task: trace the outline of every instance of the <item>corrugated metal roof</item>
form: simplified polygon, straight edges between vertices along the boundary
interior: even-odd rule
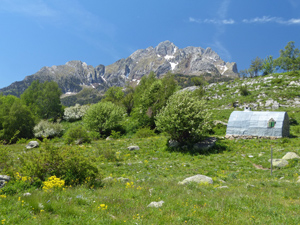
[[[283,132],[283,128],[289,125],[285,124],[288,123],[288,116],[286,112],[271,112],[249,111],[235,111],[231,113],[228,123],[226,134],[229,135],[236,135],[267,136],[271,136],[278,137],[287,136]],[[275,126],[271,128],[267,126],[270,119],[276,120]]]

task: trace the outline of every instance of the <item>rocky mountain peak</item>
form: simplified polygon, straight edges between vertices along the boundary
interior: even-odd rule
[[[173,43],[167,40],[168,41],[166,41],[159,43],[157,47],[155,47],[155,52],[159,55],[161,56],[172,55],[177,52],[178,47],[173,44]]]
[[[42,82],[51,80],[57,82],[64,93],[72,93],[79,92],[83,86],[89,86],[100,91],[105,90],[111,86],[125,86],[125,82],[136,82],[137,85],[139,81],[144,75],[148,75],[152,70],[159,78],[170,71],[175,74],[199,76],[202,75],[208,75],[208,79],[212,79],[213,77],[217,76],[219,80],[223,78],[229,79],[238,77],[236,63],[232,62],[224,62],[217,53],[210,48],[204,49],[200,47],[194,47],[190,46],[182,49],[180,49],[171,42],[167,40],[158,44],[155,48],[151,47],[144,49],[140,49],[131,54],[128,58],[121,59],[112,64],[107,66],[101,65],[94,67],[78,60],[69,61],[64,65],[48,67],[44,67],[36,73],[30,76],[25,77],[24,81],[16,82],[9,86],[0,90],[5,94],[12,94],[18,96],[30,85],[32,81],[39,79]]]

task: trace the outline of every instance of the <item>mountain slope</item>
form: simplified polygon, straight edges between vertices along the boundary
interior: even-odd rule
[[[224,62],[219,55],[209,48],[205,49],[198,47],[188,47],[180,49],[169,41],[164,41],[154,48],[152,47],[138,50],[125,59],[121,59],[114,63],[108,66],[100,65],[94,67],[80,61],[72,61],[68,62],[64,65],[48,67],[44,67],[34,74],[26,77],[23,81],[15,82],[9,86],[0,90],[4,95],[11,94],[19,97],[29,85],[30,86],[31,82],[38,79],[42,82],[47,81],[56,81],[64,94],[78,93],[83,87],[88,86],[100,91],[104,91],[111,86],[124,86],[126,82],[138,82],[142,76],[146,75],[153,71],[160,77],[170,71],[176,74],[200,76],[198,75],[207,75],[211,78],[215,77],[222,78],[234,78],[238,77],[237,72],[237,67],[236,63]]]

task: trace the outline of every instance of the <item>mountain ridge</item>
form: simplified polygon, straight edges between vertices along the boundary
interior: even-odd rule
[[[199,76],[202,75],[208,75],[212,77],[223,77],[234,78],[238,77],[237,66],[235,62],[226,62],[221,59],[219,55],[210,48],[193,47],[191,46],[181,49],[176,46],[170,41],[165,41],[160,43],[155,47],[149,47],[145,49],[139,49],[126,58],[121,59],[112,64],[105,66],[101,64],[95,67],[88,65],[84,62],[77,60],[70,61],[63,65],[48,67],[42,67],[39,71],[32,75],[26,76],[24,80],[15,82],[8,86],[0,89],[0,92],[6,95],[11,94],[19,97],[33,81],[38,79],[42,82],[49,81],[56,81],[64,94],[78,93],[85,86],[91,87],[101,92],[112,86],[125,86],[126,82],[134,82],[138,83],[143,76],[149,74],[152,70],[159,78],[170,71],[176,74]]]

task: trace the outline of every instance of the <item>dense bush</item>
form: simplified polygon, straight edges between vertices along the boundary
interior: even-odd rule
[[[251,94],[250,93],[247,86],[245,85],[244,85],[240,87],[240,93],[242,96],[246,96]]]
[[[76,142],[76,141],[80,141],[82,143],[89,143],[91,142],[91,138],[90,138],[88,133],[86,129],[84,127],[80,126],[74,126],[69,129],[64,136],[65,142],[66,144],[70,144]]]
[[[85,115],[83,119],[84,122],[91,131],[96,131],[100,133],[102,135],[106,135],[108,136],[110,134],[111,130],[117,130],[117,129],[124,117],[126,113],[124,108],[120,106],[118,106],[110,102],[99,102],[99,103],[92,105],[88,110]]]
[[[82,119],[82,118],[85,114],[89,107],[88,105],[84,105],[82,106],[78,104],[74,105],[76,106],[69,107],[64,109],[64,114],[63,119],[64,119],[70,122]]]
[[[204,107],[205,105],[204,101],[194,97],[193,93],[186,91],[182,91],[176,93],[170,97],[166,105],[160,112],[156,117],[156,125],[158,130],[168,133],[171,137],[171,139],[177,141],[181,143],[190,142],[195,142],[201,140],[205,136],[207,132],[210,127],[209,121],[210,115]]]
[[[31,151],[24,154],[20,157],[21,166],[20,171],[22,175],[31,177],[31,178],[36,186],[40,186],[47,178],[51,176],[55,176],[65,180],[66,185],[74,185],[83,184],[87,182],[94,183],[96,178],[100,178],[100,174],[98,168],[94,163],[91,158],[87,157],[82,154],[82,149],[72,147],[72,148],[64,146],[63,148],[54,147],[47,143],[45,147],[41,148],[37,151]]]
[[[57,123],[48,122],[47,120],[41,120],[34,128],[34,136],[37,138],[49,138],[58,137],[62,135],[63,129],[61,124]]]
[[[148,127],[144,127],[146,128],[142,128],[138,129],[134,136],[134,137],[139,138],[144,138],[154,136],[156,135],[154,131],[155,130],[152,130]]]
[[[8,109],[7,114],[0,115],[2,122],[1,126],[3,128],[0,132],[0,138],[5,141],[4,142],[8,143],[12,143],[17,141],[18,139],[23,138],[32,138],[33,136],[34,119],[30,111],[26,106],[21,104],[21,103],[18,98]]]

